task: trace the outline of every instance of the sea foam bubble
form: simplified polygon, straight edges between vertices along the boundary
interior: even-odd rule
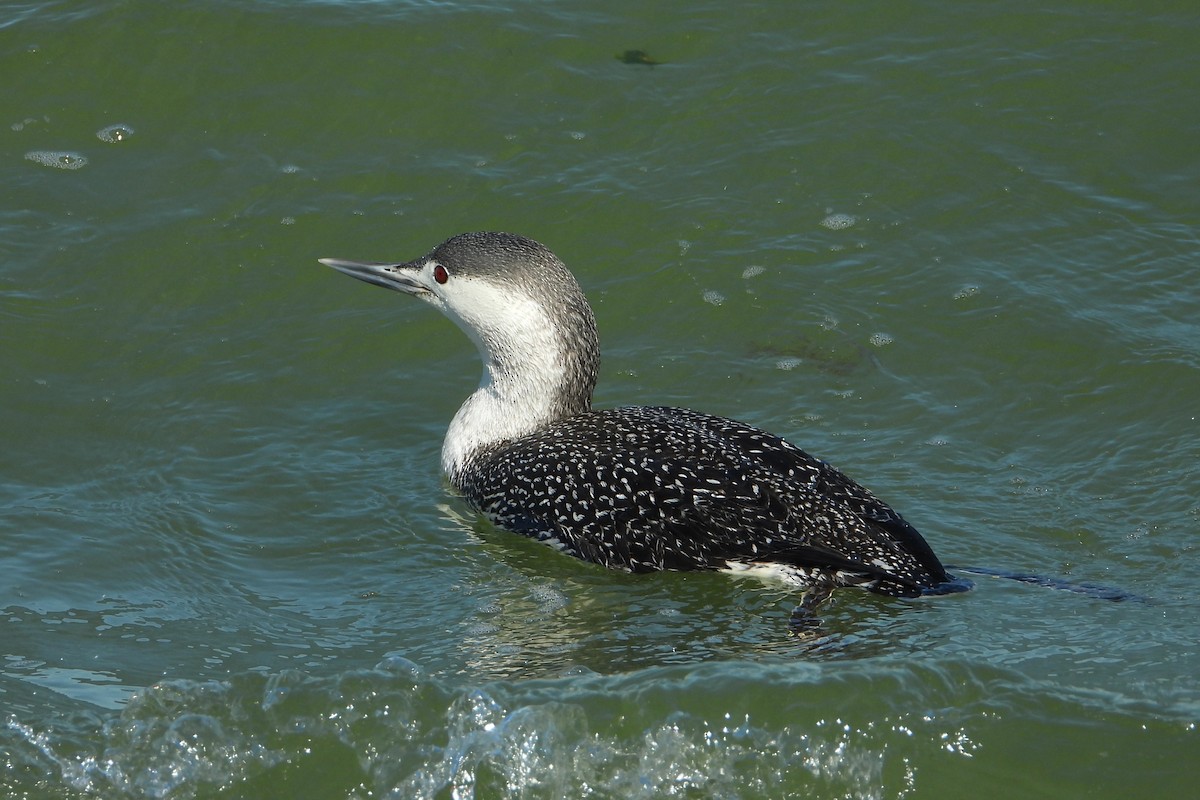
[[[135,130],[131,126],[124,124],[114,124],[105,127],[97,131],[95,135],[99,140],[109,143],[117,143],[125,140],[134,134]]]
[[[88,159],[81,154],[68,151],[39,151],[28,151],[24,157],[28,160],[42,165],[59,169],[72,170],[80,169],[88,163]]]

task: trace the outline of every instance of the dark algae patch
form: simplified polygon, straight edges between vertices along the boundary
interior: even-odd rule
[[[657,65],[665,63],[654,58],[645,51],[636,49],[630,49],[616,55],[615,57],[623,63],[628,64]]]

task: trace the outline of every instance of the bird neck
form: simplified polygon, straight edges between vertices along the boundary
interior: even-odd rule
[[[589,410],[597,375],[599,351],[590,309],[582,324],[563,324],[571,320],[551,319],[540,306],[532,303],[507,318],[520,319],[520,323],[480,332],[478,328],[462,325],[476,344],[484,364],[480,384],[459,409],[450,424],[442,449],[442,468],[453,484],[461,486],[463,473],[472,458],[483,450],[530,434],[557,421]]]

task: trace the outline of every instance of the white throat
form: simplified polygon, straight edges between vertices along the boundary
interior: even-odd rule
[[[456,288],[456,297],[440,307],[474,340],[484,364],[479,387],[462,405],[450,423],[442,450],[442,469],[454,481],[471,455],[481,448],[525,435],[553,421],[558,390],[566,378],[560,338],[551,321],[537,302],[519,294],[502,291],[484,281],[462,281]]]

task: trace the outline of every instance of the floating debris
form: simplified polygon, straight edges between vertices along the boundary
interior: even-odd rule
[[[640,50],[628,50],[614,56],[623,63],[630,64],[658,65],[666,63],[655,59],[649,55],[646,51]]]

